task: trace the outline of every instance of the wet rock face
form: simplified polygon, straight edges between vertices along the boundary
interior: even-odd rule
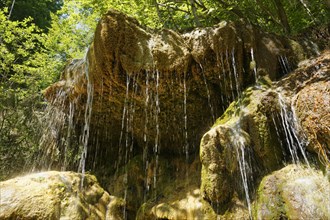
[[[189,33],[181,34],[168,30],[156,32],[143,29],[134,19],[115,11],[109,11],[101,20],[96,29],[94,42],[89,49],[85,61],[79,61],[68,65],[63,75],[63,79],[46,90],[45,95],[52,104],[68,115],[71,103],[74,108],[75,133],[78,139],[83,134],[85,109],[88,98],[86,84],[90,83],[93,88],[92,117],[90,126],[89,153],[88,161],[97,167],[112,159],[123,158],[118,154],[125,155],[126,149],[130,148],[132,152],[151,151],[157,151],[163,154],[173,154],[180,155],[197,151],[201,136],[237,95],[241,91],[255,80],[255,76],[268,74],[270,78],[275,79],[287,71],[288,62],[294,65],[295,57],[290,50],[290,42],[285,39],[263,33],[253,27],[229,22],[223,22],[211,28],[197,29]],[[66,91],[59,100],[58,95],[62,91]],[[100,159],[94,161],[95,156]]]
[[[257,197],[254,206],[254,215],[255,219],[330,219],[330,184],[326,177],[325,178],[321,172],[311,169],[295,165],[290,165],[280,170],[275,172],[270,175],[263,178],[258,188]]]
[[[82,174],[70,172],[61,172],[51,171],[47,172],[33,174],[8,180],[0,183],[0,219],[121,219],[123,206],[123,202],[120,203],[119,199],[111,196],[100,187],[95,177],[91,175],[85,175],[83,186],[81,188]]]
[[[244,91],[238,101],[232,103],[211,129],[202,137],[200,149],[200,156],[202,164],[201,191],[203,197],[211,203],[221,206],[230,206],[231,201],[237,197],[243,201],[247,200],[246,192],[247,191],[251,203],[255,194],[255,190],[258,185],[258,180],[268,173],[283,167],[283,162],[289,163],[296,162],[306,163],[311,157],[318,158],[324,166],[329,166],[329,132],[328,128],[330,124],[329,117],[329,97],[330,93],[329,86],[330,67],[329,63],[330,51],[324,51],[320,56],[305,62],[296,70],[277,82],[272,83],[266,78],[261,79],[257,85]],[[306,149],[310,153],[307,159],[306,155]]]
[[[329,127],[330,123],[330,72],[329,70],[330,58],[329,56],[327,62],[317,62],[317,61],[313,64],[317,70],[320,75],[324,72],[326,73],[323,80],[318,80],[316,79],[312,80],[298,92],[295,98],[294,106],[295,106],[298,118],[301,124],[302,129],[304,133],[307,137],[309,142],[308,147],[310,151],[318,152],[318,153],[323,164],[330,164],[330,131]]]
[[[282,161],[285,160],[285,149],[282,148],[279,138],[273,123],[273,118],[276,113],[276,94],[270,91],[268,86],[263,85],[257,88],[250,88],[243,93],[240,101],[232,103],[223,116],[219,118],[211,130],[206,133],[201,140],[200,155],[202,166],[202,179],[201,188],[204,198],[210,202],[216,204],[220,207],[224,207],[231,203],[233,197],[237,196],[242,199],[245,197],[244,187],[246,187],[250,195],[252,195],[256,181],[266,170],[273,170],[279,167]],[[245,179],[246,186],[242,183],[242,174]],[[272,108],[267,107],[269,104]]]

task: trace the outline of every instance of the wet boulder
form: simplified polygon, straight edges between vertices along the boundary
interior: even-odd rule
[[[246,201],[246,208],[250,209],[251,205],[259,179],[270,172],[283,167],[285,163],[303,163],[309,166],[313,160],[320,162],[321,166],[329,167],[329,151],[328,147],[329,133],[327,128],[329,124],[329,78],[330,74],[329,63],[329,51],[324,51],[320,56],[301,63],[300,67],[277,82],[272,82],[266,77],[262,78],[255,86],[245,90],[237,101],[232,103],[223,115],[218,119],[214,125],[203,137],[201,141],[200,154],[202,165],[201,190],[204,198],[212,204],[217,204],[221,206],[230,206],[231,201],[238,198],[242,201]]]
[[[0,219],[89,219],[122,219],[122,212],[124,205],[123,201],[110,195],[100,187],[95,177],[88,174],[84,175],[71,172],[64,172],[51,171],[47,172],[37,173],[11,179],[6,181],[0,182]]]
[[[330,219],[330,184],[327,178],[321,172],[311,168],[294,165],[288,165],[282,169],[271,174],[263,178],[258,188],[256,201],[255,201],[253,213],[255,219]]]

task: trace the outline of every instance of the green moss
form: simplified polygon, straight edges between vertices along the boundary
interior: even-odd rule
[[[293,52],[298,59],[300,61],[301,61],[307,58],[304,48],[296,41],[292,40],[289,40],[290,45],[292,50],[293,50]]]
[[[238,106],[238,104],[235,100],[234,102],[232,102],[220,118],[218,118],[212,127],[214,128],[215,127],[219,125],[225,124],[231,122],[229,121],[234,121],[238,119],[234,116],[238,114],[239,110],[237,106]]]

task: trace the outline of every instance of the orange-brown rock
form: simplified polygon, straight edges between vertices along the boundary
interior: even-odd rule
[[[94,41],[90,47],[85,60],[76,60],[67,66],[63,74],[62,80],[48,88],[45,93],[48,100],[69,118],[69,103],[73,103],[76,138],[70,143],[77,143],[84,132],[86,102],[92,97],[92,108],[88,154],[90,164],[112,161],[109,165],[115,164],[112,159],[123,163],[125,152],[156,151],[161,154],[173,153],[177,155],[196,152],[202,135],[223,112],[230,102],[234,100],[243,89],[255,82],[256,75],[267,75],[272,79],[276,79],[287,72],[298,61],[292,50],[288,39],[264,33],[252,26],[238,23],[222,22],[213,27],[198,29],[188,33],[180,34],[170,30],[154,31],[145,29],[134,19],[115,11],[109,11],[100,21],[96,29]],[[91,87],[92,95],[88,99],[87,88],[88,82]],[[53,138],[58,141],[66,132]],[[58,147],[61,153],[65,148]]]

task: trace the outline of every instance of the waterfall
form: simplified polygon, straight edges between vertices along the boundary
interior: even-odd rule
[[[187,78],[186,73],[184,73],[183,84],[183,94],[184,98],[183,102],[184,106],[183,104],[184,123],[184,139],[185,139],[184,144],[184,148],[186,159],[187,164],[189,160],[189,151],[188,134],[188,130],[187,113],[187,93],[186,76]]]
[[[281,93],[277,91],[278,99],[280,110],[280,117],[282,129],[284,130],[286,146],[288,147],[291,157],[292,161],[297,164],[300,162],[298,154],[299,150],[302,155],[305,163],[310,167],[305,151],[303,141],[301,140],[302,138],[297,132],[298,126],[296,116],[294,112],[294,109],[291,105],[291,109],[288,108]]]
[[[252,219],[252,212],[250,194],[249,184],[251,184],[252,178],[252,165],[250,159],[249,161],[246,152],[248,151],[248,147],[246,144],[247,140],[243,130],[241,128],[241,119],[239,119],[237,123],[230,131],[230,142],[228,146],[225,146],[228,148],[233,149],[236,155],[236,159],[238,164],[239,171],[241,179],[246,202],[250,219]]]
[[[281,68],[283,71],[283,75],[289,74],[288,73],[292,70],[289,64],[288,60],[286,56],[282,56],[282,55],[278,57],[279,62],[281,66]]]
[[[69,107],[68,127],[67,130],[67,142],[64,149],[64,152],[67,152],[71,145],[72,134],[74,130],[74,124],[73,117],[74,119],[75,106],[74,104],[70,102]],[[63,172],[65,170],[68,164],[68,159],[66,153],[65,153],[64,158],[64,162],[62,168],[61,168]]]
[[[240,97],[241,93],[240,88],[239,77],[236,66],[235,55],[235,50],[233,47],[232,52],[232,65],[234,73],[233,72],[235,81],[237,96],[238,97]]]
[[[83,187],[84,178],[86,161],[88,149],[88,144],[90,132],[90,127],[92,112],[93,99],[94,93],[94,89],[92,80],[90,76],[89,67],[88,53],[89,49],[88,49],[85,56],[84,61],[85,73],[87,81],[87,97],[85,109],[84,120],[84,125],[82,138],[81,138],[83,146],[82,152],[80,160],[79,170],[80,170],[82,174],[81,187]]]
[[[150,72],[146,71],[146,74],[145,79],[146,77],[145,84],[145,95],[144,112],[145,118],[143,136],[144,145],[143,152],[143,160],[145,168],[144,181],[145,188],[144,193],[144,202],[145,202],[147,197],[147,193],[149,192],[148,170],[149,170],[148,153],[148,127],[149,119],[148,121],[149,113],[148,115],[149,97],[149,73]]]
[[[239,165],[239,169],[243,186],[245,194],[245,196],[248,208],[250,219],[252,219],[252,215],[251,202],[249,194],[248,179],[247,174],[250,169],[251,169],[247,161],[245,154],[245,147],[246,147],[244,142],[242,139],[244,138],[239,134],[238,134],[237,130],[233,130],[234,136],[234,142],[237,158],[238,163]]]
[[[251,47],[250,54],[251,54],[251,58],[250,69],[252,68],[254,73],[255,81],[257,82],[258,79],[257,68],[256,62],[254,56],[254,51],[253,47]]]
[[[199,65],[201,69],[202,75],[206,90],[207,94],[208,103],[210,110],[213,122],[215,121],[215,115],[213,107],[211,101],[211,97],[209,88],[207,82],[206,78],[202,64],[199,64]]]
[[[155,116],[156,132],[154,148],[155,160],[156,160],[155,165],[154,180],[154,184],[155,194],[157,197],[157,179],[159,158],[160,150],[160,137],[159,118],[160,111],[159,98],[159,72],[160,71],[156,70],[156,86],[155,97],[155,112],[156,110]]]

